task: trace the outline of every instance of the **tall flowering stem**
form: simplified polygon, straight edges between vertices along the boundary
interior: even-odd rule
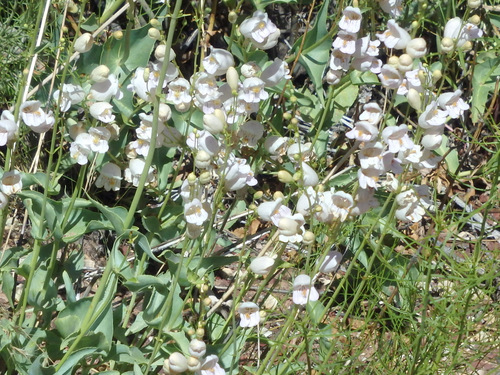
[[[132,224],[137,207],[142,196],[145,184],[148,176],[148,172],[152,162],[155,148],[151,146],[145,160],[145,165],[139,181],[139,184],[137,188],[124,223],[124,228],[129,228]],[[175,30],[180,11],[182,1],[176,0],[175,7],[171,17],[165,48],[164,62],[168,62],[172,43]],[[157,94],[154,98],[154,106],[152,128],[152,132],[150,144],[156,144],[157,133],[160,107],[159,106],[160,102]],[[165,77],[169,63],[163,63],[161,69],[157,87],[162,88]]]

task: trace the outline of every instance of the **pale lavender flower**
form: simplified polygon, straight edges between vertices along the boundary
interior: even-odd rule
[[[295,279],[293,285],[293,302],[298,305],[305,305],[309,301],[317,301],[319,298],[319,294],[313,284],[311,278],[307,275],[298,275]]]

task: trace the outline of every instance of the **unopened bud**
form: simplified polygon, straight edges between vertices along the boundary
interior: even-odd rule
[[[120,30],[116,30],[118,31],[113,32],[112,36],[117,40],[121,40],[123,37],[123,32]]]
[[[108,79],[108,77],[110,73],[110,69],[105,65],[100,65],[93,69],[93,70],[90,75],[90,77],[91,81],[96,82],[103,82]]]
[[[239,75],[235,68],[231,66],[227,69],[226,75],[226,79],[233,92],[238,90],[239,79]]]
[[[413,61],[412,57],[408,54],[402,54],[399,58],[398,70],[402,72],[407,72],[413,69]]]
[[[476,14],[474,15],[469,18],[469,22],[477,26],[478,25],[480,24],[481,20],[480,16]]]
[[[160,40],[161,38],[161,34],[159,30],[155,28],[150,28],[148,31],[148,35],[151,39],[156,40]]]
[[[399,62],[399,57],[394,55],[387,60],[387,64],[395,68],[398,68]]]
[[[187,178],[188,182],[188,184],[191,186],[195,184],[197,179],[196,175],[192,172],[190,173],[189,174]]]
[[[442,77],[442,71],[439,69],[437,69],[432,72],[432,80],[434,84],[439,81]]]
[[[276,191],[273,195],[273,200],[275,200],[280,199],[278,198],[284,199],[284,194],[280,191]]]
[[[467,3],[468,7],[472,9],[476,9],[480,7],[482,3],[482,1],[480,0],[468,0]]]
[[[307,245],[313,244],[315,240],[315,236],[313,232],[309,231],[306,231],[303,235],[303,243]]]
[[[455,45],[453,39],[452,39],[448,37],[444,37],[441,41],[441,52],[444,53],[448,53],[452,51],[453,51]]]
[[[420,93],[416,90],[414,88],[410,88],[407,94],[407,98],[409,105],[413,108],[418,111],[421,111],[421,100]]]
[[[263,194],[264,194],[263,191],[258,191],[254,193],[253,198],[254,200],[258,200],[262,198]]]
[[[83,33],[75,42],[74,47],[75,51],[80,52],[78,53],[83,53],[87,52],[92,48],[94,40],[93,36],[89,33]]]
[[[293,177],[288,171],[284,170],[280,170],[277,175],[280,182],[285,183],[285,184],[293,182]]]
[[[204,172],[200,174],[199,179],[200,184],[205,185],[206,185],[211,182],[212,177],[210,172],[208,171],[204,171]]]
[[[150,20],[150,24],[155,28],[160,29],[161,27],[161,23],[158,19],[154,18]]]
[[[473,47],[473,46],[472,42],[468,40],[469,41],[467,41],[459,48],[463,51],[466,52],[470,51]]]
[[[205,334],[205,332],[204,328],[198,328],[196,331],[196,337],[199,339],[203,338]]]
[[[232,24],[236,23],[238,16],[236,12],[232,11],[230,11],[228,15],[228,21]]]

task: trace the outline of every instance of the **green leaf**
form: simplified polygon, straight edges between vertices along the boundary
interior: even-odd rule
[[[128,212],[125,208],[119,206],[111,208],[100,203],[96,201],[89,197],[89,199],[96,208],[109,220],[118,236],[122,235],[125,231],[124,221],[126,217]]]
[[[484,61],[476,65],[474,70],[474,74],[472,78],[472,85],[473,87],[471,105],[471,113],[473,122],[477,122],[482,115],[484,114],[487,102],[495,87],[497,76],[500,76],[500,58],[491,52],[481,54],[477,61],[485,60]]]

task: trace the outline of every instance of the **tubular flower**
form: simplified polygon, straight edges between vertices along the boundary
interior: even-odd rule
[[[120,188],[120,183],[122,179],[121,176],[121,170],[116,164],[112,163],[105,163],[102,168],[100,174],[95,183],[96,187],[100,188],[104,187],[105,191],[111,191],[109,190],[118,191]]]
[[[349,6],[343,10],[343,16],[339,23],[339,28],[345,31],[352,33],[356,33],[360,30],[362,17],[360,9]]]
[[[259,309],[258,305],[252,302],[244,302],[238,307],[238,311],[240,315],[240,327],[244,328],[258,326],[260,319]]]
[[[404,49],[410,41],[411,37],[408,32],[399,26],[393,18],[387,22],[388,29],[381,34],[376,34],[380,41],[384,43],[387,48]]]
[[[319,298],[319,294],[313,284],[310,277],[307,275],[298,275],[295,279],[293,285],[293,303],[300,305],[305,305],[309,301],[317,301]]]
[[[240,26],[240,33],[252,42],[257,48],[266,49],[272,48],[277,44],[280,32],[276,25],[269,20],[267,13],[257,10],[259,11],[254,12],[253,16],[243,21]]]

